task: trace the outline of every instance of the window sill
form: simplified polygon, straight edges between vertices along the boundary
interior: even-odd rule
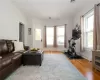
[[[64,49],[64,45],[57,45],[57,47],[55,47],[52,45],[48,45],[47,48],[62,48],[63,47]]]
[[[92,48],[84,48],[85,51],[92,51],[94,49]]]

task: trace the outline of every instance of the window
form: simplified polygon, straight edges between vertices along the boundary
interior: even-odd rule
[[[93,48],[93,27],[94,23],[93,25],[94,21],[94,16],[93,11],[89,13],[84,17],[84,47],[87,48]]]
[[[54,35],[54,27],[47,27],[46,30],[46,37],[47,35],[46,39],[47,41],[47,45],[53,45]]]
[[[35,40],[41,40],[41,29],[35,29]]]
[[[57,29],[57,45],[64,45],[64,33],[65,29],[64,31],[64,26],[58,26]]]

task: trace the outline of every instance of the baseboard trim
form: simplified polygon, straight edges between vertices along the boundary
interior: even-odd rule
[[[82,55],[83,58],[89,61],[92,61],[90,60],[89,60],[86,56]]]

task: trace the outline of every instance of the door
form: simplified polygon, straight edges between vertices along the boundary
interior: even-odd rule
[[[19,41],[24,43],[24,24],[20,23],[19,24]]]
[[[33,43],[35,48],[39,48],[42,49],[42,34],[41,30],[42,32],[41,28],[35,28],[34,31],[35,34],[34,43]]]

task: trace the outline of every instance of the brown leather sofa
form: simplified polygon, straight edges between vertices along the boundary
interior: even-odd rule
[[[15,70],[22,64],[21,61],[22,53],[18,52],[14,52],[16,53],[12,52],[14,51],[14,45],[12,41],[10,40],[0,40],[0,80],[3,80],[10,74]]]

